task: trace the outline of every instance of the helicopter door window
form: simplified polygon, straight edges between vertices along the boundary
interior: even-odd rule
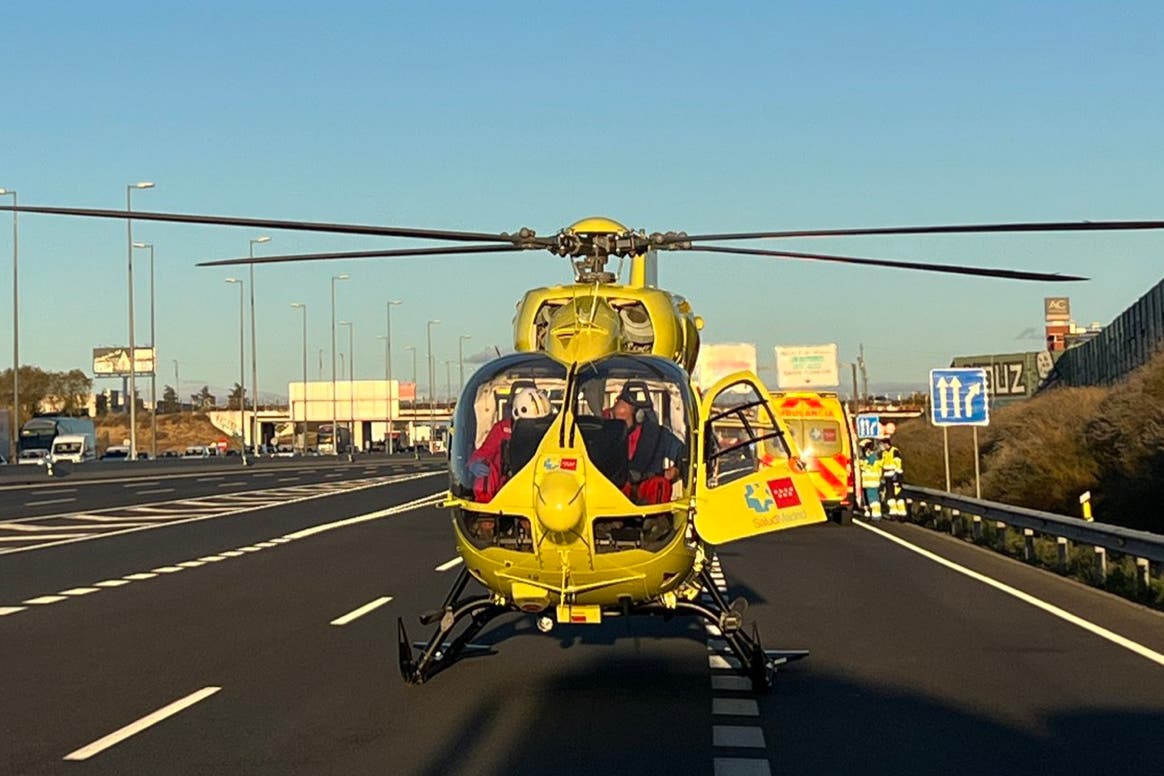
[[[715,407],[707,422],[705,453],[711,487],[724,485],[768,467],[787,467],[790,451],[781,428],[769,410],[767,398],[759,394],[752,384],[744,382],[720,394]]]

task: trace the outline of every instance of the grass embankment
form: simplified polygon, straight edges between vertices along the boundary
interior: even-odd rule
[[[213,425],[205,413],[158,414],[157,423],[158,438],[157,447],[159,456],[170,450],[181,452],[189,445],[210,445],[227,435]],[[102,451],[105,447],[126,444],[129,437],[129,426],[128,417],[124,415],[110,415],[94,419],[98,438],[98,446]],[[137,442],[139,450],[149,451],[152,444],[151,421],[149,413],[144,411],[137,414]],[[230,444],[237,446],[237,439],[233,439]]]

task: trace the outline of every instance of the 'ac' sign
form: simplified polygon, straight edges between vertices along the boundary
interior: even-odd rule
[[[930,370],[931,421],[934,425],[943,426],[976,425],[989,425],[989,386],[986,370],[979,368],[951,368]]]
[[[855,420],[856,430],[859,439],[877,439],[883,436],[882,426],[879,416],[870,414],[858,414]]]

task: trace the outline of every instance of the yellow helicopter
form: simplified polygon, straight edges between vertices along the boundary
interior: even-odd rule
[[[531,614],[540,630],[634,615],[693,615],[716,627],[757,690],[768,687],[777,665],[807,655],[805,650],[771,651],[762,648],[757,628],[744,629],[745,600],[727,601],[716,589],[709,566],[714,546],[763,534],[821,522],[827,518],[798,459],[798,450],[755,373],[730,374],[701,395],[691,383],[703,323],[684,298],[656,287],[652,270],[657,251],[686,250],[813,260],[1048,282],[1086,279],[1066,275],[715,245],[708,243],[785,237],[1159,229],[1161,221],[1027,223],[756,232],[697,235],[633,231],[608,218],[587,218],[546,238],[525,227],[514,234],[473,232],[166,213],[29,206],[3,207],[21,212],[443,240],[469,245],[241,258],[204,262],[201,266],[544,250],[574,261],[575,283],[527,291],[514,318],[515,353],[484,364],[466,385],[456,405],[449,459],[449,489],[446,501],[463,566],[440,608],[421,616],[421,624],[437,626],[428,640],[414,645],[398,620],[399,666],[405,682],[422,683],[463,656],[477,633],[496,617],[511,613]],[[628,283],[606,267],[613,258],[630,261]],[[472,580],[485,591],[469,595]]]

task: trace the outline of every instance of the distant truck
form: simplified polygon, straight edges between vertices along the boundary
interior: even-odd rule
[[[24,423],[20,430],[18,457],[19,462],[41,463],[52,454],[54,441],[61,436],[83,436],[88,438],[88,446],[95,449],[96,433],[92,419],[62,416],[45,416],[32,418]]]
[[[53,441],[50,456],[53,463],[66,462],[78,464],[96,459],[95,437],[91,434],[63,434],[57,436]]]

